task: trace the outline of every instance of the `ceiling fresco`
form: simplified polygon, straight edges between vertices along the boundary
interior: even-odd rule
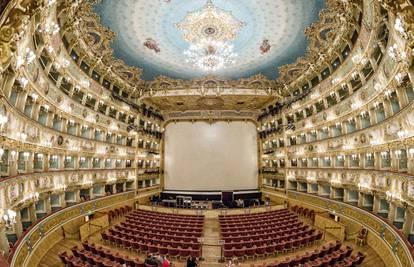
[[[186,60],[185,52],[191,46],[182,29],[176,26],[183,22],[190,13],[201,10],[206,6],[206,0],[120,0],[114,1],[102,0],[99,4],[95,5],[94,10],[100,16],[102,24],[110,28],[117,35],[111,46],[114,50],[114,55],[128,64],[143,69],[143,80],[152,80],[160,75],[167,76],[178,79],[190,79],[213,75],[227,79],[238,79],[258,74],[262,74],[271,79],[278,78],[278,67],[295,62],[296,58],[305,55],[307,44],[304,29],[318,20],[320,11],[325,7],[325,0],[213,0],[209,2],[217,8],[231,15],[234,20],[241,23],[231,41],[231,45],[235,56],[231,64],[222,69],[208,70],[197,68]],[[213,31],[209,28],[205,31]]]

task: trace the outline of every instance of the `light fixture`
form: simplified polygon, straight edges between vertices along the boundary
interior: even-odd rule
[[[8,121],[8,117],[6,115],[0,114],[0,126],[1,126],[7,123]]]
[[[28,79],[27,79],[24,77],[20,77],[18,80],[19,84],[23,87],[21,88],[25,88],[28,84],[29,83]]]
[[[15,211],[9,209],[5,211],[3,217],[2,217],[5,224],[6,228],[11,228],[16,222],[16,215],[17,215]]]
[[[191,63],[195,67],[204,71],[210,71],[212,72],[217,71],[235,63],[235,61],[238,55],[233,51],[235,47],[231,44],[224,42],[207,39],[204,39],[190,45],[188,49],[184,51],[184,55],[187,57],[186,62]]]
[[[389,47],[388,51],[388,55],[390,56],[392,60],[396,62],[400,62],[405,60],[407,59],[407,55],[405,51],[399,51],[398,47],[396,43],[393,44],[393,45]]]
[[[397,133],[398,138],[401,139],[405,138],[408,134],[409,133],[405,130],[399,130]]]

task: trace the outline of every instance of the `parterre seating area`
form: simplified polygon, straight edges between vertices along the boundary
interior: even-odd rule
[[[105,232],[101,233],[102,239],[106,242],[127,249],[131,249],[143,253],[158,253],[162,255],[167,255],[174,258],[184,258],[190,256],[201,257],[201,246],[199,240],[202,236],[203,230],[204,216],[190,215],[183,215],[169,214],[157,212],[140,210],[135,210],[125,216],[126,220],[117,225]]]
[[[331,241],[322,246],[322,247],[307,251],[293,257],[287,257],[284,259],[273,262],[273,263],[261,265],[261,267],[286,267],[293,266],[316,267],[326,267],[330,266],[337,267],[343,267],[358,266],[364,261],[365,255],[359,252],[352,254],[353,250],[352,247],[344,245],[339,241]]]
[[[322,232],[318,231],[298,220],[298,216],[285,209],[280,210],[262,213],[226,216],[220,216],[219,220],[221,228],[221,237],[224,242],[224,257],[229,260],[233,257],[237,257],[241,259],[246,258],[264,257],[285,252],[291,251],[313,244],[322,239]]]
[[[122,255],[109,249],[93,244],[86,243],[82,243],[82,247],[80,248],[76,246],[71,249],[72,255],[68,255],[66,251],[60,254],[59,256],[62,261],[66,266],[71,267],[87,267],[92,266],[103,267],[107,267],[111,266],[116,267],[146,267],[143,261],[140,261],[139,258],[133,259],[129,258],[128,256]]]

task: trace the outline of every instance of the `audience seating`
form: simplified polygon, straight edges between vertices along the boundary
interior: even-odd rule
[[[291,211],[299,215],[303,216],[312,220],[313,221],[314,221],[315,215],[315,211],[307,208],[305,208],[298,206],[294,205],[296,206],[292,206]]]
[[[365,258],[365,255],[359,252],[351,255],[353,250],[350,246],[345,246],[339,241],[332,241],[327,243],[321,247],[313,250],[306,251],[295,256],[291,257],[287,257],[283,259],[278,260],[272,263],[261,265],[268,267],[286,267],[293,266],[316,267],[323,267],[327,266],[342,267],[357,266],[361,264]]]
[[[201,257],[201,245],[199,241],[203,233],[204,216],[188,215],[181,215],[169,214],[157,212],[140,210],[135,210],[125,216],[126,220],[102,233],[101,236],[104,241],[113,245],[143,253],[158,253],[162,255],[168,255],[174,258],[182,258],[190,256]]]
[[[117,208],[113,210],[108,211],[108,218],[110,222],[117,218],[119,218],[131,212],[132,211],[132,207],[128,206],[124,206],[126,207]]]
[[[224,257],[228,259],[235,256],[239,258],[248,258],[263,257],[284,252],[290,252],[315,243],[322,239],[323,233],[318,231],[298,220],[298,216],[285,209],[281,210],[254,214],[249,214],[225,216],[219,216],[219,220],[221,228],[221,237],[224,242]]]
[[[82,243],[82,248],[79,248],[76,246],[71,249],[72,255],[69,256],[66,251],[60,254],[59,256],[62,261],[66,266],[72,267],[79,267],[92,266],[105,267],[110,266],[117,267],[121,267],[125,266],[130,267],[145,267],[145,264],[138,259],[132,259],[127,256],[123,256],[118,253],[94,244]]]

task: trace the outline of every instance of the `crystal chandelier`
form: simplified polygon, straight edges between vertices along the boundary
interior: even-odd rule
[[[237,56],[237,54],[233,52],[233,45],[226,42],[212,40],[210,39],[204,39],[196,43],[191,44],[188,49],[184,51],[184,55],[187,57],[186,61],[196,67],[204,71],[216,71],[234,63]]]
[[[229,12],[218,8],[214,6],[211,0],[208,0],[201,10],[193,12],[189,12],[182,22],[175,24],[176,27],[183,32],[183,39],[189,43],[189,47],[183,52],[187,59],[186,61],[195,67],[204,71],[214,72],[235,63],[237,55],[234,51],[234,47],[230,42],[237,38],[238,32],[246,23],[239,21]]]

